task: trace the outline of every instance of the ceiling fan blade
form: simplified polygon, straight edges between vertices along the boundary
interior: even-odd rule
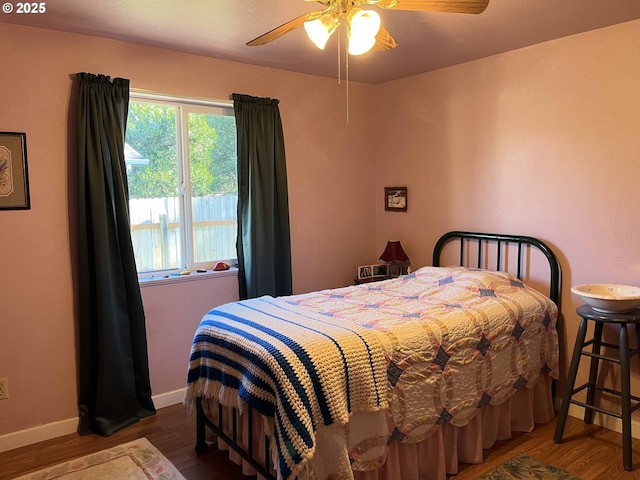
[[[483,12],[488,5],[489,0],[379,0],[376,5],[383,8],[398,10],[425,11],[430,11],[454,13],[461,13],[478,14]]]
[[[325,12],[325,10],[319,10],[304,14],[289,21],[254,39],[246,44],[248,46],[260,46],[268,43],[297,28],[302,27],[305,22],[314,20],[321,17]]]
[[[391,49],[396,47],[397,43],[387,30],[382,26],[381,26],[376,37],[376,42],[371,50],[374,51],[382,51]]]

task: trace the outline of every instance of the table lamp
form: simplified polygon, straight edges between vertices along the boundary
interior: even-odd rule
[[[395,267],[395,272],[390,272],[391,275],[396,276],[402,274],[406,274],[410,265],[410,261],[409,258],[403,249],[400,241],[388,241],[384,251],[380,256],[380,260],[390,263],[392,267]]]

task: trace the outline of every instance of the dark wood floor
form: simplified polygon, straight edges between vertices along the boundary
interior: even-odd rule
[[[108,438],[92,435],[83,437],[73,434],[6,452],[0,453],[0,480],[12,479],[25,473],[101,450],[145,436],[152,443],[175,465],[188,480],[210,479],[219,480],[244,480],[248,478],[242,475],[240,468],[227,459],[226,454],[212,447],[207,455],[196,455],[194,451],[194,422],[181,404],[158,410],[157,414]],[[485,462],[480,465],[462,465],[461,471],[450,480],[469,480],[476,479],[504,461],[522,451],[560,467],[586,480],[596,480],[640,479],[640,441],[634,439],[634,466],[637,471],[625,472],[621,464],[621,434],[592,425],[585,425],[579,420],[570,417],[567,422],[564,442],[557,446],[552,439],[556,421],[538,427],[533,433],[519,434],[509,441],[500,442],[491,449],[486,451]]]

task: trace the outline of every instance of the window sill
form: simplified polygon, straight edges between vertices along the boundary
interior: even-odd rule
[[[237,276],[238,269],[234,267],[230,268],[230,269],[221,271],[193,272],[187,275],[175,274],[153,274],[143,275],[139,277],[139,282],[140,288],[178,283],[188,282],[192,281],[209,280],[213,279],[233,276]]]

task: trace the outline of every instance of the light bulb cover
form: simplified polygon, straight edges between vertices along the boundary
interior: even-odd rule
[[[332,14],[326,14],[312,21],[304,22],[304,27],[308,37],[319,49],[324,49],[328,40],[336,29],[338,25],[338,23]]]
[[[381,25],[380,15],[376,12],[371,10],[364,10],[357,8],[353,8],[349,13],[347,18],[349,46],[348,51],[350,55],[360,55],[370,50],[375,45],[376,37]]]
[[[354,37],[350,35],[349,37],[348,52],[350,55],[355,56],[361,55],[369,51],[374,46],[376,41],[375,37]]]
[[[358,8],[354,8],[349,12],[348,19],[349,29],[353,34],[358,35],[375,36],[379,31],[381,24],[381,20],[379,14],[372,10],[363,10]]]

